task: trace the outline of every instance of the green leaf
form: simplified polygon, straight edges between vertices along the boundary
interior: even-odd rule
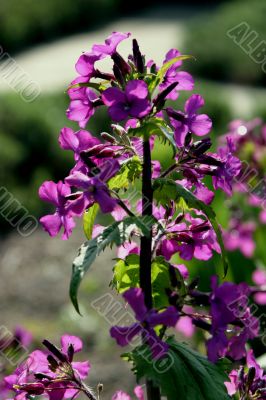
[[[159,79],[159,83],[161,83],[162,82],[165,75],[171,66],[176,63],[176,62],[185,60],[190,59],[195,59],[193,56],[189,55],[182,55],[177,57],[176,57],[170,60],[164,64],[163,65],[159,71],[158,70],[157,76]]]
[[[228,269],[228,261],[222,237],[222,234],[218,223],[216,219],[216,215],[213,209],[200,200],[196,198],[193,193],[188,190],[184,187],[177,183],[173,180],[165,178],[159,178],[154,181],[153,190],[154,188],[154,197],[162,204],[168,204],[170,200],[178,201],[181,198],[183,198],[189,207],[202,211],[206,215],[210,222],[216,234],[218,242],[220,246],[221,250],[221,254],[224,270],[224,275],[225,277]]]
[[[159,118],[155,118],[151,119],[142,125],[142,127],[134,128],[130,128],[127,133],[133,136],[146,137],[144,136],[149,137],[152,135],[157,135],[160,139],[160,137],[166,142],[171,145],[174,155],[176,154],[176,146],[172,129],[161,119]]]
[[[104,91],[106,88],[103,84],[103,83],[85,82],[87,83],[78,83],[70,86],[66,89],[68,90],[73,88],[88,87],[92,88],[100,92]]]
[[[92,235],[93,228],[95,220],[97,214],[99,209],[99,205],[96,203],[95,203],[86,211],[85,212],[83,218],[83,227],[86,238],[89,240],[91,239]]]
[[[121,167],[120,171],[111,179],[110,179],[108,183],[108,187],[112,190],[118,190],[123,188],[125,189],[129,187],[129,183],[134,183],[135,180],[140,176],[142,171],[142,167],[141,162],[138,156],[134,156],[123,164]]]
[[[229,400],[230,398],[225,387],[224,382],[229,379],[222,369],[211,363],[203,356],[195,351],[190,349],[186,344],[177,343],[173,338],[166,340],[169,346],[168,355],[157,361],[152,359],[150,349],[145,345],[138,347],[130,353],[125,354],[123,358],[133,363],[133,370],[137,376],[138,381],[144,377],[151,380],[161,388],[161,395],[166,397],[169,400],[175,400],[179,398],[183,400]]]
[[[95,238],[84,243],[79,249],[78,254],[73,263],[72,270],[72,275],[70,285],[70,298],[77,312],[80,313],[77,298],[78,290],[81,282],[84,276],[96,258],[96,256],[108,246],[115,244],[119,246],[128,241],[133,230],[138,229],[143,236],[149,237],[152,225],[156,223],[156,220],[152,217],[128,217],[121,221],[117,221],[108,227],[100,234]]]
[[[152,263],[152,271],[151,275],[153,294],[153,300],[155,308],[161,308],[169,306],[169,300],[165,290],[169,288],[173,290],[177,289],[181,299],[187,293],[183,277],[182,276],[178,269],[174,268],[174,272],[176,276],[178,287],[174,288],[171,283],[170,274],[169,276],[170,264],[161,256],[157,256]]]
[[[126,260],[119,259],[114,267],[114,271],[113,284],[118,292],[118,293],[122,293],[130,288],[134,287],[138,287],[139,283],[139,255],[135,254],[130,254],[124,259]]]

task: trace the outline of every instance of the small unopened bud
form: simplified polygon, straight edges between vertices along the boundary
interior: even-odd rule
[[[33,383],[18,385],[13,385],[14,389],[24,391],[31,395],[42,395],[44,392],[45,388],[43,384],[41,383],[39,383],[35,382],[37,383]]]
[[[100,382],[97,386],[97,394],[98,400],[100,399],[100,394],[102,393],[103,389],[103,384],[101,383]]]
[[[194,156],[198,156],[203,154],[211,147],[212,143],[210,138],[207,138],[200,141],[194,143],[194,144],[190,150],[191,152]]]
[[[255,367],[251,367],[248,371],[247,378],[247,385],[248,389],[250,388],[255,378],[256,372],[256,371]]]
[[[133,39],[133,60],[136,68],[138,72],[143,73],[144,73],[144,60],[142,55],[140,51],[138,43],[136,39]]]
[[[158,95],[154,100],[154,106],[158,109],[156,110],[161,110],[164,106],[166,99],[166,98],[178,84],[178,82],[175,82],[171,84],[165,89],[160,93]]]
[[[181,122],[184,122],[185,118],[184,115],[177,111],[173,110],[173,109],[168,107],[167,109],[166,107],[166,111],[169,117]]]
[[[131,70],[129,65],[128,64],[123,58],[122,56],[117,53],[114,53],[111,57],[114,62],[117,66],[119,70],[120,70],[123,76],[125,76],[129,74]]]
[[[115,138],[110,134],[106,132],[102,132],[104,133],[101,133],[101,136],[102,138],[110,143],[115,144],[117,143]]]
[[[113,69],[114,75],[118,83],[121,83],[119,84],[123,85],[125,84],[125,80],[123,75],[119,67],[115,64],[114,63]]]
[[[121,126],[116,124],[112,124],[111,126],[114,132],[115,133],[121,137],[122,137],[122,136],[127,134],[126,130]]]

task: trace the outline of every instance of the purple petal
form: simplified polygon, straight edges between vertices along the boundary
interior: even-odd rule
[[[124,92],[122,92],[122,89],[112,87],[107,89],[102,93],[102,100],[106,106],[111,106],[118,103],[126,103],[126,97]]]
[[[84,174],[78,171],[75,171],[74,173],[68,176],[65,180],[69,185],[80,188],[87,190],[91,185],[91,178],[90,178]]]
[[[131,116],[135,118],[141,118],[147,115],[151,110],[151,106],[149,101],[145,99],[141,99],[137,100],[135,98],[135,101],[131,104],[130,111],[129,111]]]
[[[71,150],[76,151],[77,147],[78,149],[79,141],[73,130],[73,129],[65,127],[61,130],[59,137],[59,143],[61,148],[67,150]]]
[[[132,80],[127,83],[125,91],[127,99],[131,102],[137,99],[146,99],[148,95],[148,87],[146,83],[144,81],[140,80]]]
[[[112,398],[112,400],[131,400],[130,396],[126,393],[122,391],[117,391]]]
[[[178,81],[178,84],[175,90],[193,90],[194,88],[194,80],[192,76],[188,73],[184,71],[177,71],[175,75],[175,80]]]
[[[59,206],[60,204],[58,194],[58,188],[56,183],[52,181],[46,181],[40,186],[39,191],[39,197],[44,201],[49,202],[56,206]]]
[[[72,362],[72,366],[82,380],[87,378],[89,374],[91,367],[90,363],[87,361],[83,361],[85,362]]]
[[[174,49],[170,49],[167,53],[164,60],[163,64],[164,64],[169,61],[181,55],[181,54],[178,50],[173,48]],[[182,64],[182,60],[180,60],[178,61],[174,64],[175,69],[176,68],[177,68],[181,66]]]
[[[175,140],[178,147],[183,147],[185,143],[186,136],[188,132],[188,126],[180,121],[175,121],[177,120],[169,119],[171,120],[171,124],[173,125],[175,129],[174,134]]]
[[[196,134],[197,136],[201,136],[205,135],[210,132],[210,131],[212,127],[212,122],[210,118],[205,114],[201,114],[194,117],[194,118],[189,121],[189,127],[192,133]]]
[[[95,54],[102,56],[110,55],[114,54],[119,43],[126,39],[132,34],[128,33],[113,32],[105,41],[105,45],[97,44],[93,45],[92,50]]]
[[[148,321],[151,327],[154,327],[158,325],[163,325],[171,327],[175,326],[179,318],[179,316],[178,312],[175,307],[171,306],[162,312],[152,312],[149,314]]]
[[[205,103],[203,97],[197,94],[194,94],[186,101],[185,106],[185,111],[189,117],[193,116],[199,108],[201,108]]]
[[[94,66],[95,62],[99,60],[100,58],[99,56],[92,53],[83,53],[79,58],[75,66],[76,70],[79,74],[83,76],[90,77],[93,75],[94,71]]]
[[[108,192],[107,188],[103,188],[105,189],[96,189],[93,195],[93,196],[95,200],[99,205],[103,213],[108,213],[112,212],[117,205],[117,201],[111,197],[109,193]]]
[[[138,400],[145,400],[144,393],[144,391],[142,387],[140,386],[136,386],[134,390],[134,394],[135,394]]]
[[[40,221],[45,231],[49,233],[49,235],[53,237],[56,236],[59,232],[62,226],[62,222],[60,216],[57,214],[59,213],[56,213],[52,215],[47,215],[41,218]]]
[[[74,226],[75,228],[75,223],[73,218],[70,216],[65,216],[64,218],[63,216],[64,233],[63,231],[62,239],[65,240],[69,239],[69,238],[72,233]]]
[[[143,321],[147,312],[147,309],[145,305],[143,291],[139,288],[132,288],[128,290],[123,294],[124,298],[133,310],[135,313],[136,319],[140,321]]]
[[[61,346],[62,350],[66,355],[70,344],[74,347],[74,352],[80,352],[82,349],[83,345],[82,341],[79,337],[75,336],[71,336],[71,335],[66,334],[61,337]]]
[[[125,327],[115,326],[110,329],[110,333],[111,337],[115,339],[118,345],[122,346],[123,347],[129,344],[132,339],[142,331],[142,326],[138,323],[136,323],[128,327]]]
[[[129,116],[129,111],[125,105],[125,103],[118,103],[111,106],[109,107],[108,112],[111,119],[116,122],[119,122],[125,119]]]

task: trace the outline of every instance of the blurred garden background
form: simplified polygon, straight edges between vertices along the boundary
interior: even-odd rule
[[[61,151],[58,145],[58,136],[62,126],[71,126],[65,115],[69,100],[64,90],[75,76],[74,64],[82,51],[89,50],[93,43],[100,43],[113,31],[132,32],[132,36],[138,39],[143,53],[161,64],[168,49],[175,47],[185,54],[192,54],[196,60],[186,61],[184,69],[192,73],[196,81],[195,93],[203,94],[206,103],[204,110],[213,120],[213,135],[217,137],[226,133],[228,124],[232,119],[250,120],[258,116],[266,120],[266,66],[256,61],[229,37],[228,31],[244,22],[257,34],[256,39],[258,44],[266,39],[266,0],[190,1],[185,2],[138,0],[131,2],[120,0],[0,0],[0,46],[30,78],[40,89],[40,93],[32,102],[27,102],[10,84],[0,61],[0,182],[34,217],[39,218],[48,208],[38,199],[38,188],[44,180],[63,178],[72,165],[72,154]],[[93,364],[91,383],[105,382],[106,389],[103,399],[110,399],[110,394],[123,385],[125,389],[132,386],[126,366],[119,359],[119,354],[108,335],[108,323],[92,311],[90,304],[94,299],[105,293],[111,278],[111,258],[115,255],[107,251],[98,259],[82,286],[81,295],[84,317],[78,317],[68,299],[68,287],[71,271],[71,263],[83,238],[81,225],[68,242],[49,238],[39,227],[31,236],[23,237],[0,214],[0,300],[1,324],[12,330],[19,323],[32,332],[36,341],[46,337],[57,340],[59,335],[65,332],[79,334],[85,339],[88,356]],[[247,258],[238,251],[230,253],[231,268],[230,275],[237,282],[244,280],[251,284],[251,275],[257,264],[266,265],[265,228],[261,226],[256,232],[257,247],[253,258]],[[191,276],[196,276],[198,270],[206,277],[215,272],[218,259],[213,259],[206,263],[190,263]],[[96,134],[106,130],[108,123],[108,116],[100,111],[87,129]],[[221,224],[226,227],[227,215],[227,203],[221,194],[215,202]],[[157,144],[154,151],[165,167],[171,162],[168,149]],[[128,44],[122,43],[121,51],[127,55],[129,51]],[[265,351],[258,342],[256,352],[259,357]],[[206,284],[202,278],[202,288]]]

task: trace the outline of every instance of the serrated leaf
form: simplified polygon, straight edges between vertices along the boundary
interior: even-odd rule
[[[135,156],[129,160],[124,163],[121,167],[119,172],[113,178],[109,180],[108,185],[109,188],[113,190],[118,190],[123,188],[127,188],[129,187],[129,183],[134,183],[135,180],[141,175],[142,169],[141,161],[140,161],[139,157]]]
[[[216,234],[217,239],[221,249],[221,256],[223,264],[224,272],[225,277],[228,269],[228,261],[226,253],[224,246],[222,235],[219,225],[216,219],[216,215],[213,209],[197,198],[194,194],[184,187],[177,183],[173,180],[165,178],[159,178],[154,181],[153,190],[154,188],[154,197],[162,204],[167,204],[171,200],[178,200],[181,198],[183,198],[189,207],[202,211],[206,215],[210,222]]]
[[[119,246],[128,241],[133,230],[137,228],[143,236],[149,237],[152,225],[156,223],[156,220],[152,217],[128,217],[121,221],[117,221],[111,225],[95,238],[83,244],[78,251],[78,255],[73,262],[72,271],[72,275],[70,285],[70,298],[77,312],[80,313],[77,298],[78,290],[81,282],[85,274],[89,269],[99,253],[105,249],[109,245],[115,244]]]
[[[163,66],[159,70],[157,74],[157,76],[159,79],[159,83],[161,83],[162,82],[165,75],[171,66],[176,63],[176,62],[185,60],[190,59],[194,59],[194,57],[190,55],[181,55],[179,56],[174,58],[163,64]]]
[[[85,212],[83,218],[83,227],[86,238],[89,240],[91,239],[92,235],[93,228],[95,220],[96,217],[99,209],[99,205],[96,203],[95,203],[86,211]]]
[[[203,356],[195,351],[190,349],[186,344],[177,343],[172,337],[166,341],[169,345],[168,356],[164,359],[156,361],[152,359],[150,350],[147,345],[140,346],[131,352],[124,355],[123,358],[133,363],[133,370],[137,376],[137,381],[144,377],[151,380],[161,388],[161,395],[166,397],[169,400],[174,400],[178,399],[187,400],[229,400],[230,398],[225,387],[224,382],[229,379],[222,369],[211,363]]]

